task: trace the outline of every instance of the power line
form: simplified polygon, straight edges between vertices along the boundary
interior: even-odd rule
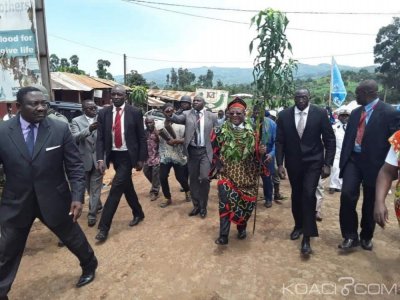
[[[122,0],[128,2],[136,2],[143,3],[160,5],[176,7],[194,8],[198,9],[217,10],[227,11],[246,12],[257,13],[261,10],[240,9],[236,8],[223,8],[219,7],[199,6],[181,4],[150,1],[138,0]],[[309,14],[332,15],[395,15],[400,14],[400,12],[393,12],[395,13],[387,12],[342,12],[312,11],[282,11],[283,13],[290,14]]]
[[[214,64],[233,63],[237,63],[241,64],[246,63],[252,64],[252,61],[241,61],[237,60],[233,61],[202,61],[180,60],[172,60],[152,58],[144,57],[140,57],[127,55],[127,58],[138,60],[153,61],[159,62],[182,63]],[[120,53],[96,47],[90,45],[75,41],[62,37],[53,34],[49,34],[49,36],[69,42],[75,44],[85,47],[114,55],[123,56],[123,53]],[[335,57],[346,56],[363,55],[368,54],[372,54],[372,52],[360,52],[356,53],[351,53],[343,54],[329,55],[309,57],[295,58],[293,59],[300,60],[314,59],[323,58],[329,58],[333,56]]]
[[[137,3],[137,1],[135,0],[128,1],[135,5],[146,7],[158,10],[184,15],[194,17],[206,19],[231,23],[240,24],[250,25],[250,23],[248,22],[244,22],[232,20],[203,16],[195,14],[188,13],[167,9],[153,6],[145,4]],[[374,34],[366,33],[344,32],[337,31],[321,30],[307,29],[299,28],[289,27],[286,29],[295,31],[314,32],[319,33],[340,34],[349,35],[370,36],[377,36]],[[127,1],[129,0],[125,0],[123,1]]]

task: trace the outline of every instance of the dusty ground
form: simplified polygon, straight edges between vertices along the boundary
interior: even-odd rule
[[[127,225],[131,217],[126,201],[122,199],[107,241],[104,245],[95,245],[96,228],[87,228],[86,208],[80,222],[99,260],[99,266],[94,283],[77,290],[74,285],[81,272],[78,262],[66,248],[57,248],[57,238],[38,221],[33,226],[16,280],[9,295],[11,299],[304,299],[337,299],[349,292],[348,299],[394,299],[400,296],[400,229],[394,218],[392,205],[390,205],[390,224],[386,230],[377,229],[374,241],[374,251],[370,252],[359,249],[348,255],[338,253],[337,245],[341,240],[338,219],[339,195],[326,195],[324,206],[324,219],[319,225],[320,237],[311,241],[314,252],[310,260],[303,260],[299,254],[299,241],[290,241],[288,237],[293,226],[289,199],[267,210],[260,204],[257,210],[257,226],[255,235],[250,234],[243,242],[236,239],[236,230],[232,227],[229,245],[220,247],[213,243],[218,233],[217,195],[214,181],[211,190],[208,215],[205,220],[195,217],[190,218],[186,215],[191,209],[191,204],[184,202],[184,194],[179,192],[178,186],[173,182],[172,192],[174,197],[173,205],[163,209],[158,206],[161,200],[150,202],[147,195],[150,186],[141,172],[132,177],[146,216],[145,220],[133,229]],[[287,179],[282,182],[283,193],[288,196],[290,192]],[[356,296],[359,292],[367,295]],[[108,196],[106,191],[102,198]]]

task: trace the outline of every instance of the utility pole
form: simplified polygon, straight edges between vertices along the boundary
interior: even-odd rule
[[[126,54],[123,54],[124,68],[124,85],[128,84],[127,83],[126,76],[126,58],[127,58]]]

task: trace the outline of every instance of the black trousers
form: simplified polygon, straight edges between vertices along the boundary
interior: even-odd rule
[[[110,230],[113,217],[118,207],[118,206],[123,193],[132,211],[133,217],[145,217],[134,188],[131,176],[133,167],[130,159],[128,151],[112,151],[110,160],[113,164],[116,173],[113,179],[109,194],[103,208],[103,212],[98,226],[99,230],[108,232]]]
[[[340,215],[339,215],[341,231],[343,238],[358,239],[358,215],[356,210],[357,204],[360,194],[360,187],[363,181],[364,176],[361,167],[361,162],[358,154],[353,154],[345,167],[343,174],[343,181],[340,202]],[[375,222],[373,217],[373,213],[375,200],[375,186],[367,186],[363,184],[363,194],[362,213],[360,238],[369,240],[373,238],[373,234],[375,229]]]
[[[0,297],[6,296],[9,291],[16,276],[25,247],[26,241],[34,219],[32,219],[29,226],[20,228],[13,227],[5,224],[0,227]],[[64,222],[57,226],[53,227],[48,226],[44,221],[38,208],[36,208],[37,212],[37,216],[65,245],[79,260],[83,270],[92,268],[96,260],[93,250],[87,240],[85,235],[81,229],[78,223],[72,222],[72,217],[68,221]]]
[[[295,223],[295,229],[302,229],[304,236],[313,237],[319,236],[316,221],[316,195],[315,195],[321,173],[322,166],[320,162],[314,163],[303,163],[296,168],[291,168],[287,166],[288,175],[292,190],[291,201],[292,199],[292,213]]]
[[[180,184],[186,193],[187,192],[191,189],[189,189],[188,178],[186,174],[187,165],[184,165],[184,166],[170,162],[165,164],[163,163],[160,164],[160,181],[163,194],[165,198],[170,199],[171,199],[170,187],[169,186],[168,179],[171,168],[175,169],[174,170],[176,180],[180,183]]]

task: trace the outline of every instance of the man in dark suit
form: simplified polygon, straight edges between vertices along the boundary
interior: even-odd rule
[[[188,157],[188,164],[191,196],[194,208],[188,215],[193,216],[200,214],[201,218],[205,218],[207,214],[207,210],[208,196],[210,188],[210,184],[209,175],[213,154],[210,137],[213,127],[217,125],[217,115],[205,109],[205,101],[203,97],[199,96],[195,96],[193,100],[192,109],[183,111],[181,115],[173,114],[173,108],[167,108],[164,112],[167,118],[176,123],[185,125],[184,147],[185,153]]]
[[[93,100],[84,100],[82,104],[82,108],[84,114],[73,119],[70,126],[72,134],[78,146],[80,155],[84,165],[86,182],[86,189],[89,195],[89,201],[88,224],[89,227],[93,227],[96,223],[97,213],[102,207],[101,199],[100,199],[103,180],[103,174],[98,168],[96,153],[97,126],[98,124],[96,119],[97,115],[97,106]]]
[[[106,107],[99,111],[97,119],[98,124],[97,129],[97,140],[96,149],[98,164],[98,168],[104,172],[106,167],[112,162],[116,173],[113,179],[109,195],[105,203],[99,225],[99,232],[96,236],[97,241],[104,242],[107,238],[113,218],[123,193],[132,211],[133,219],[128,226],[135,226],[144,219],[144,214],[133,185],[132,178],[132,167],[139,171],[143,168],[143,164],[147,158],[147,144],[144,129],[142,112],[138,109],[126,103],[126,89],[121,85],[117,85],[112,88],[111,93],[112,106]]]
[[[68,248],[79,260],[83,271],[82,275],[76,285],[80,287],[90,282],[94,279],[97,262],[95,255],[84,234],[76,221],[81,214],[85,187],[85,181],[83,165],[76,145],[70,132],[68,125],[62,122],[46,118],[47,104],[42,92],[38,89],[33,87],[26,87],[19,90],[17,94],[17,106],[20,112],[16,117],[0,125],[0,161],[4,166],[6,181],[1,198],[0,209],[0,298],[7,299],[7,295],[15,278],[22,256],[30,229],[35,218],[39,218]],[[66,179],[67,174],[69,185]]]
[[[278,173],[282,179],[286,176],[285,169],[282,164],[285,160],[285,166],[287,170],[292,190],[292,212],[295,223],[294,229],[289,237],[293,240],[297,239],[303,234],[303,239],[301,245],[301,253],[305,255],[311,254],[310,237],[314,237],[318,236],[318,232],[315,213],[316,207],[316,190],[320,176],[324,178],[329,176],[335,153],[335,136],[325,110],[309,103],[310,95],[308,89],[300,89],[295,92],[295,106],[284,110],[279,115],[277,121],[276,156],[278,168]]]
[[[360,192],[360,185],[363,185],[363,200],[360,237],[362,249],[372,250],[373,246],[372,241],[375,225],[373,214],[375,198],[375,185],[378,173],[383,164],[390,145],[387,139],[398,129],[400,113],[391,106],[379,100],[378,95],[378,84],[373,80],[365,80],[359,84],[355,91],[357,102],[361,106],[353,110],[350,116],[343,142],[339,165],[340,169],[339,177],[343,179],[340,210],[340,224],[343,240],[339,247],[345,251],[359,245],[358,224],[358,219],[356,208]]]

